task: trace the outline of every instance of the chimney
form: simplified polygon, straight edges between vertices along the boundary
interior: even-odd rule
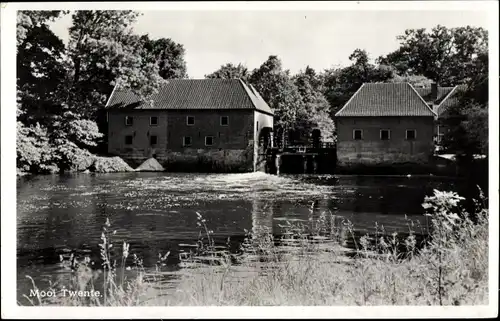
[[[437,99],[438,95],[438,84],[435,82],[434,81],[431,85],[431,100],[433,104]]]

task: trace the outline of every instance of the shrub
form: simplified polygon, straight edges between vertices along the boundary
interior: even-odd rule
[[[58,168],[53,159],[53,149],[49,142],[47,131],[47,129],[37,124],[34,126],[25,127],[19,120],[17,123],[17,168],[23,171],[36,173],[57,172]]]

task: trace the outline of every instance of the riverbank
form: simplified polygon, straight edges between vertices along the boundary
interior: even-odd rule
[[[75,173],[79,172],[88,173],[112,173],[131,172],[135,171],[140,172],[160,172],[166,170],[153,158],[148,159],[134,169],[126,162],[121,158],[117,156],[110,157],[90,155],[86,161],[86,166],[77,166],[72,169],[63,171],[66,173]],[[33,173],[22,171],[17,167],[16,172],[18,177],[29,175],[33,175]]]
[[[211,239],[211,232],[202,216],[198,216],[198,225],[203,233],[196,248],[182,263],[191,267],[181,276],[173,290],[163,293],[157,289],[158,281],[166,275],[161,268],[169,259],[169,253],[159,254],[155,269],[146,270],[142,265],[142,261],[126,243],[119,247],[117,257],[112,256],[111,245],[114,232],[108,220],[103,231],[101,253],[104,269],[96,271],[88,261],[82,260],[72,275],[72,282],[67,288],[90,291],[101,290],[106,296],[78,298],[61,297],[32,300],[34,305],[109,305],[113,306],[136,305],[417,305],[461,305],[484,304],[488,303],[488,210],[483,208],[476,211],[474,221],[455,206],[462,199],[455,194],[438,192],[426,199],[423,205],[427,210],[433,231],[429,240],[422,246],[418,245],[412,233],[404,239],[384,233],[364,237],[356,243],[354,254],[347,256],[337,230],[327,214],[311,225],[289,224],[286,238],[280,241],[289,243],[283,252],[283,245],[277,246],[271,235],[255,235],[249,234],[242,247],[242,254],[237,254],[215,247]],[[136,272],[135,277],[124,279],[121,272],[130,269]],[[348,221],[342,225],[352,234],[353,228]],[[104,286],[94,288],[100,277]],[[199,259],[213,263],[200,265]],[[116,260],[118,265],[110,264]]]

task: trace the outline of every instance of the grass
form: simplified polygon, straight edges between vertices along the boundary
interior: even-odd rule
[[[324,213],[317,219],[311,218],[308,224],[286,224],[286,234],[276,241],[271,234],[252,235],[248,231],[240,254],[229,253],[228,247],[216,246],[211,231],[202,215],[198,214],[199,239],[196,248],[181,255],[181,264],[192,268],[185,268],[174,290],[167,293],[154,287],[163,275],[162,269],[170,254],[159,255],[154,271],[147,272],[138,256],[129,254],[129,244],[123,243],[118,261],[113,259],[112,233],[108,219],[103,229],[101,248],[101,266],[96,270],[88,260],[72,263],[74,270],[66,287],[76,290],[100,291],[100,297],[71,297],[58,295],[52,298],[27,298],[35,305],[131,306],[142,305],[247,305],[251,306],[290,305],[475,305],[488,303],[488,212],[483,194],[476,204],[476,211],[470,215],[459,208],[459,203],[463,198],[454,193],[434,191],[434,195],[425,198],[423,205],[430,220],[430,233],[424,244],[418,244],[410,224],[408,235],[403,238],[396,234],[386,235],[381,227],[374,236],[365,235],[355,242],[355,250],[348,256],[342,242],[348,237],[354,237],[353,225],[346,221],[339,223],[335,216]],[[55,285],[49,289],[60,291]]]

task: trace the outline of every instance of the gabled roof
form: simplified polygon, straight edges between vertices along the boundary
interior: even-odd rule
[[[460,97],[462,93],[466,90],[467,86],[465,85],[460,85],[455,87],[454,87],[452,91],[446,96],[438,106],[437,109],[437,113],[439,117],[446,116],[448,110],[453,107],[457,106],[460,102],[461,97]]]
[[[430,103],[439,105],[446,97],[455,87],[439,87],[438,85],[437,90],[437,98],[433,99],[432,95],[432,91],[431,88],[427,87],[423,88],[415,88],[415,89],[419,94],[428,104]]]
[[[342,109],[335,114],[336,117],[355,116],[436,116],[432,110],[412,86],[408,83],[364,83],[345,105]]]
[[[105,108],[159,109],[172,109],[176,110],[193,109],[251,109],[260,111],[272,115],[273,111],[256,91],[252,86],[251,88],[242,81],[238,79],[172,79],[160,87],[157,93],[151,96],[152,104],[140,100],[139,97],[129,90],[115,88]]]

